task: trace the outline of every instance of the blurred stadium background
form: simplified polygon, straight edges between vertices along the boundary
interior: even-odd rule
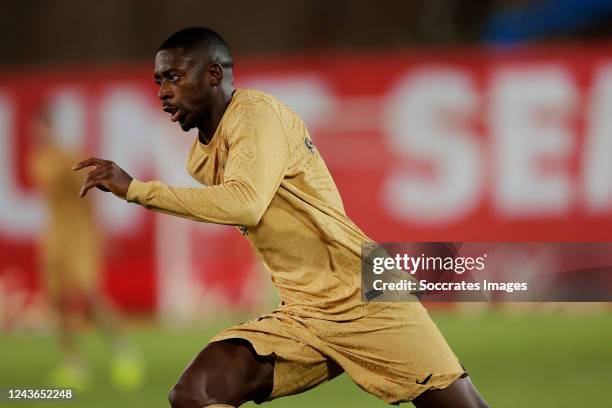
[[[156,178],[175,185],[192,185],[185,170],[185,157],[192,138],[173,126],[159,108],[152,73],[154,51],[167,35],[187,25],[207,25],[221,32],[235,52],[237,86],[258,88],[275,95],[302,115],[342,194],[348,215],[370,236],[379,241],[612,241],[612,1],[596,0],[434,0],[359,2],[317,0],[219,3],[195,1],[126,1],[84,2],[58,1],[2,2],[0,50],[0,387],[44,387],[60,356],[47,294],[43,290],[38,242],[45,225],[45,205],[28,172],[28,160],[34,144],[30,124],[43,106],[49,106],[60,145],[114,160],[138,179]],[[238,232],[233,228],[193,223],[145,211],[94,191],[94,206],[106,243],[103,258],[103,288],[125,315],[147,367],[144,385],[134,392],[117,391],[108,379],[109,350],[91,325],[84,324],[80,344],[92,365],[94,382],[71,406],[165,407],[167,392],[187,362],[219,328],[240,322],[274,306],[276,301],[266,274]],[[608,304],[472,305],[435,304],[430,311],[487,400],[495,407],[532,407],[609,406],[612,377],[612,315]],[[274,407],[384,406],[342,377],[308,393],[270,403]]]

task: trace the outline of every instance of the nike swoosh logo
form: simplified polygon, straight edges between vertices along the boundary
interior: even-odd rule
[[[416,383],[421,385],[425,385],[431,378],[433,373],[430,373],[424,380],[420,381],[417,379],[416,378]]]

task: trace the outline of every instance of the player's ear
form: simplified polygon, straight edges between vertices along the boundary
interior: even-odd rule
[[[209,66],[208,71],[209,78],[211,87],[212,86],[220,86],[223,79],[223,69],[221,65],[217,63],[214,63]]]

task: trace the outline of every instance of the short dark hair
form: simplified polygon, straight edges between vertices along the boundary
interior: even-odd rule
[[[158,51],[176,48],[181,48],[190,51],[207,53],[214,60],[219,63],[224,67],[233,67],[233,59],[228,46],[224,39],[216,32],[210,28],[199,26],[182,29],[174,33],[163,42],[159,48]]]

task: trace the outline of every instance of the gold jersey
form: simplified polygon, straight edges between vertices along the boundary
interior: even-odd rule
[[[71,167],[77,160],[78,155],[52,146],[36,148],[29,160],[31,177],[36,187],[42,194],[47,210],[47,223],[40,240],[41,262],[44,283],[52,295],[57,295],[61,292],[69,292],[76,289],[83,291],[91,291],[95,289],[98,277],[102,240],[96,224],[90,199],[79,197],[78,192],[83,181],[82,175],[74,172]]]
[[[304,123],[297,114],[270,95],[254,90],[236,90],[211,141],[206,145],[195,139],[188,157],[187,168],[192,177],[206,187],[199,188],[182,188],[167,186],[158,181],[142,182],[135,180],[130,185],[126,199],[152,209],[200,221],[238,226],[270,272],[272,282],[279,292],[283,307],[299,309],[301,314],[317,315],[322,312],[329,316],[355,310],[360,305],[360,254],[362,242],[371,240],[346,216],[339,192],[322,158],[313,143]]]
[[[393,303],[362,303],[360,293],[361,243],[374,244],[346,216],[340,196],[325,163],[314,146],[304,124],[297,115],[271,96],[252,90],[237,90],[209,144],[204,145],[196,138],[189,154],[187,169],[205,188],[180,188],[167,186],[158,181],[142,182],[135,180],[130,185],[126,200],[141,204],[149,208],[200,221],[236,225],[248,240],[271,273],[272,282],[279,292],[282,303],[277,310],[223,331],[212,338],[211,342],[240,338],[251,343],[259,356],[275,355],[273,390],[267,400],[302,392],[345,371],[359,386],[389,403],[411,400],[428,389],[444,388],[463,375],[464,371],[437,328],[419,302]]]

